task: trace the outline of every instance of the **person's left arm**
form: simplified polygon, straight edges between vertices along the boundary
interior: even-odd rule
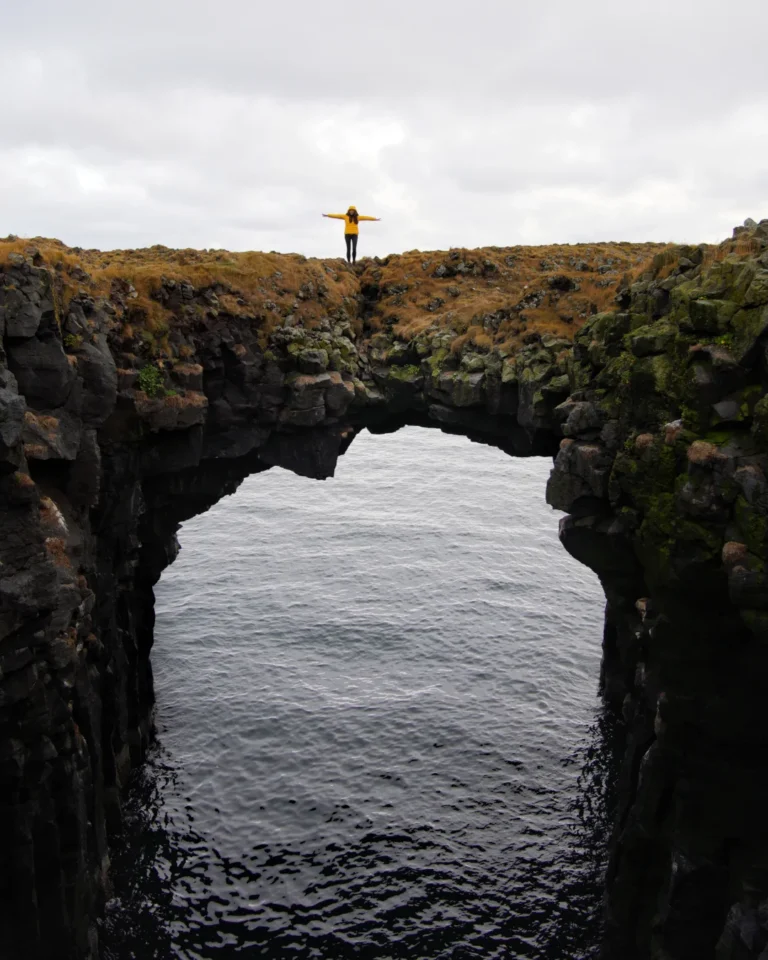
[[[379,221],[382,219],[369,216],[359,215],[357,220],[364,221]]]

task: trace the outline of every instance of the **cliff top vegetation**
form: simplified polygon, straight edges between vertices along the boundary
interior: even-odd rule
[[[176,352],[170,332],[182,316],[187,322],[203,298],[211,310],[238,317],[254,325],[265,345],[274,329],[283,325],[317,326],[326,318],[348,321],[358,335],[387,330],[405,341],[430,328],[454,331],[456,351],[468,343],[485,350],[500,345],[512,350],[535,333],[571,338],[591,315],[611,307],[618,288],[636,278],[672,268],[682,249],[668,244],[616,242],[567,245],[493,247],[426,252],[412,251],[380,258],[367,258],[352,266],[341,259],[313,259],[297,254],[171,249],[161,246],[132,250],[103,251],[68,247],[59,240],[9,237],[0,241],[0,264],[21,257],[52,270],[58,309],[63,312],[74,297],[106,298],[118,307],[116,318],[124,327],[127,341],[142,335],[153,356],[173,358]],[[718,248],[707,248],[706,257],[716,257]]]

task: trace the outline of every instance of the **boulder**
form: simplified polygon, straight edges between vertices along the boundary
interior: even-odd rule
[[[744,298],[743,305],[747,308],[768,305],[768,270],[764,269],[759,269],[755,274]]]
[[[555,414],[561,416],[565,413],[566,417],[562,430],[565,437],[576,437],[583,434],[594,433],[599,433],[605,421],[605,414],[595,403],[584,401],[567,401],[555,408]]]
[[[555,508],[566,511],[571,511],[575,503],[582,498],[606,499],[608,494],[608,483],[612,461],[599,444],[577,441],[567,438],[562,441],[547,485],[546,502]]]
[[[637,358],[664,352],[677,336],[677,330],[670,324],[664,321],[636,329],[631,336],[631,351]]]

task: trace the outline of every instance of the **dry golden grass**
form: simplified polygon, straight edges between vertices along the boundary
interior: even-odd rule
[[[45,546],[46,550],[56,566],[67,569],[72,569],[72,564],[69,556],[67,552],[65,543],[63,539],[59,537],[47,537],[45,540]]]
[[[483,350],[489,350],[493,345],[493,339],[484,332],[482,327],[476,325],[471,327],[463,334],[455,338],[451,343],[451,352],[455,354],[460,354],[466,345],[473,345]]]
[[[457,352],[470,341],[478,346],[477,335],[511,350],[533,332],[571,338],[590,315],[611,308],[623,276],[641,267],[644,271],[656,253],[669,247],[665,244],[596,243],[590,244],[525,247],[466,249],[423,253],[416,251],[390,256],[381,261],[363,261],[363,282],[375,282],[380,288],[380,299],[368,324],[376,331],[390,326],[398,336],[408,341],[431,327],[450,329],[457,335],[454,348]],[[579,287],[572,290],[557,289],[563,277]],[[441,267],[451,274],[463,263],[464,269],[452,276],[434,275]]]
[[[4,263],[12,252],[34,257],[34,264],[50,269],[54,278],[57,313],[63,314],[73,297],[81,291],[95,297],[121,297],[124,302],[123,337],[150,334],[156,355],[161,356],[168,353],[167,333],[177,320],[177,313],[159,301],[164,279],[188,284],[199,290],[216,290],[220,309],[231,315],[248,318],[264,337],[289,313],[296,313],[304,324],[311,327],[330,312],[340,309],[348,299],[358,294],[358,283],[352,269],[341,261],[312,260],[296,254],[235,253],[217,250],[174,250],[160,246],[145,249],[108,251],[69,249],[58,240],[34,239],[0,240],[0,263]]]
[[[300,255],[216,250],[174,250],[161,246],[137,250],[100,251],[66,247],[61,241],[36,238],[0,241],[0,266],[12,252],[34,257],[34,262],[51,270],[59,316],[78,292],[111,299],[118,306],[115,323],[127,354],[149,349],[154,357],[188,358],[194,355],[187,343],[174,344],[173,329],[188,320],[180,295],[169,295],[167,281],[194,286],[197,298],[191,310],[209,313],[216,310],[252,326],[265,346],[271,332],[291,314],[309,329],[328,316],[347,316],[358,335],[391,328],[407,341],[430,329],[452,331],[457,352],[469,343],[484,351],[498,345],[512,351],[533,334],[549,334],[570,339],[592,314],[612,308],[621,283],[647,275],[666,277],[674,268],[679,248],[665,243],[602,243],[421,252],[413,251],[380,259],[366,259],[353,268],[340,259],[312,260]],[[751,242],[737,239],[706,252],[709,259],[751,252]],[[370,301],[365,331],[358,306],[361,291]],[[201,305],[202,294],[211,297]]]
[[[742,236],[727,239],[717,246],[710,247],[706,252],[704,258],[704,266],[717,262],[721,262],[730,257],[744,258],[756,255],[761,252],[762,248],[761,242],[754,237]]]

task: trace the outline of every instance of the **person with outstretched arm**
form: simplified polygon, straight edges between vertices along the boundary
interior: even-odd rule
[[[358,225],[359,221],[378,221],[382,218],[377,218],[369,216],[359,215],[355,206],[350,206],[345,214],[323,214],[323,217],[345,220],[345,226],[346,256],[347,261],[352,263],[356,262],[357,244],[359,229]]]

